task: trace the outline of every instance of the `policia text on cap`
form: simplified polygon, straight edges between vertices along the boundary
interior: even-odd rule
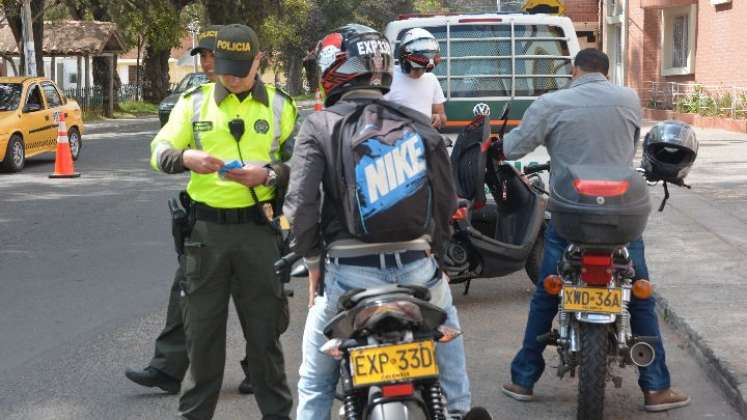
[[[259,62],[257,37],[249,27],[242,25],[225,25],[219,30],[215,50],[215,72],[219,81],[185,94],[176,105],[168,122],[156,136],[151,145],[151,165],[156,169],[168,173],[192,171],[187,189],[196,221],[185,243],[183,311],[191,373],[194,383],[181,394],[179,410],[184,419],[211,419],[217,403],[224,371],[227,310],[231,293],[246,322],[242,326],[248,345],[249,368],[258,404],[264,419],[288,419],[292,402],[285,375],[284,361],[278,335],[287,328],[287,308],[281,285],[273,271],[273,262],[279,258],[277,233],[267,222],[261,209],[264,203],[272,203],[287,183],[288,169],[284,162],[290,158],[297,115],[293,100],[276,88],[264,85],[256,76]],[[243,165],[220,176],[218,171],[229,161],[240,161]]]

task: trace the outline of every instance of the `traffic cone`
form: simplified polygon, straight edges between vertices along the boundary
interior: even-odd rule
[[[322,109],[322,103],[321,99],[320,90],[317,88],[315,91],[315,98],[314,111],[321,111]]]
[[[49,178],[70,178],[79,177],[81,173],[74,172],[74,168],[73,164],[71,151],[67,133],[66,125],[64,119],[64,113],[60,113],[59,116],[56,154],[55,165],[55,169],[54,173],[49,175]]]

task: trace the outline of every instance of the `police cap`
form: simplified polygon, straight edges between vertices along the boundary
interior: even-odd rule
[[[214,51],[218,32],[222,25],[212,25],[199,32],[198,37],[198,45],[191,50],[189,54],[193,56],[197,54],[202,50]]]
[[[259,43],[257,35],[250,27],[240,24],[225,25],[221,27],[218,32],[214,51],[215,55],[215,73],[219,75],[232,75],[238,77],[244,77],[248,75],[251,65],[259,50]]]

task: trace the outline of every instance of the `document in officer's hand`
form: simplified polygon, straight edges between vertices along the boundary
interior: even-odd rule
[[[243,167],[242,163],[237,160],[233,160],[228,162],[224,162],[224,165],[220,168],[219,173],[219,177],[224,177],[227,173],[229,171],[233,169],[237,169]]]

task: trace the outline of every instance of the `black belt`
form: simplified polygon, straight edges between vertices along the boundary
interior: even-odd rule
[[[259,219],[257,214],[258,210],[257,206],[240,208],[226,209],[214,208],[201,203],[194,203],[195,218],[198,220],[222,224],[235,224],[256,223]]]
[[[372,267],[377,268],[391,268],[398,267],[396,255],[399,255],[399,260],[402,265],[408,264],[427,257],[426,251],[405,251],[391,254],[377,254],[354,257],[331,257],[330,259],[337,264],[348,265]],[[384,262],[385,266],[381,267],[381,262],[380,255],[384,255]]]

